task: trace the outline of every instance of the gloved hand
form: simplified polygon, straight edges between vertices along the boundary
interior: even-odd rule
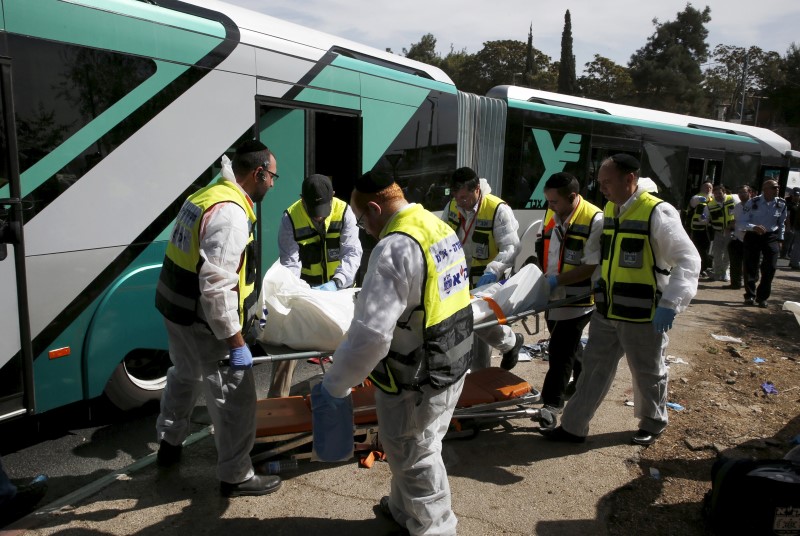
[[[334,280],[331,280],[327,282],[318,286],[314,287],[313,288],[317,290],[328,291],[337,291],[338,289]]]
[[[244,346],[231,349],[229,354],[230,368],[234,370],[243,370],[252,368],[253,364],[253,358],[249,348],[246,343]]]
[[[485,272],[481,277],[478,282],[476,286],[478,287],[495,283],[498,279],[496,275],[490,272]]]
[[[348,460],[352,457],[354,449],[352,395],[341,398],[333,397],[327,390],[321,382],[312,387],[311,395],[313,442],[313,451],[321,461],[331,462]]]
[[[653,321],[654,330],[658,333],[665,333],[672,328],[672,324],[676,314],[676,310],[658,306],[656,309]]]
[[[557,275],[549,275],[551,276],[547,276],[547,281],[551,290],[557,287],[558,286]]]

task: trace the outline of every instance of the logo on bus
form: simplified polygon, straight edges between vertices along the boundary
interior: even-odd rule
[[[578,162],[580,158],[582,135],[571,133],[566,133],[556,148],[551,135],[547,130],[531,128],[532,133],[544,166],[544,172],[539,178],[537,185],[530,197],[528,204],[529,208],[545,208],[546,204],[544,200],[543,190],[546,179],[552,175],[563,171],[567,163]]]

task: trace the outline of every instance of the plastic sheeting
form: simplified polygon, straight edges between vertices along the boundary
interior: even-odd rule
[[[334,351],[344,338],[353,318],[355,300],[359,289],[345,289],[334,292],[315,290],[276,261],[264,277],[260,299],[262,313],[261,320],[263,328],[257,339],[263,343],[273,345],[285,345],[296,350]],[[484,297],[491,298],[507,316],[546,306],[549,298],[549,287],[539,268],[532,264],[525,266],[516,274],[507,280],[474,289],[471,302],[475,323],[493,320],[496,314]]]

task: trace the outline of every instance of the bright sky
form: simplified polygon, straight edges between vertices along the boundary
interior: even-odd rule
[[[685,8],[686,0],[663,0],[656,2],[637,0],[573,0],[559,4],[547,1],[503,0],[489,3],[475,0],[403,0],[374,0],[368,1],[336,0],[225,0],[231,3],[380,49],[390,48],[397,54],[430,32],[437,40],[437,52],[445,56],[452,45],[455,50],[466,49],[468,53],[477,53],[486,41],[513,39],[527,41],[529,25],[533,23],[533,45],[556,61],[560,58],[560,43],[566,9],[571,11],[573,46],[578,76],[597,53],[625,66],[633,53],[645,44],[654,31],[653,18],[665,22],[675,20],[677,13]],[[796,0],[708,0],[691,4],[700,11],[707,5],[711,7],[711,22],[705,26],[710,31],[707,41],[711,52],[717,44],[749,47],[754,45],[784,55],[792,42],[800,43],[800,3]]]

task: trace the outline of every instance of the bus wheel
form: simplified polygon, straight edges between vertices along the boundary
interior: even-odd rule
[[[117,367],[112,374],[105,388],[105,394],[114,405],[123,410],[130,410],[141,406],[151,400],[160,399],[162,391],[166,385],[166,373],[171,364],[168,352],[163,350],[153,350],[141,349],[130,352]]]

